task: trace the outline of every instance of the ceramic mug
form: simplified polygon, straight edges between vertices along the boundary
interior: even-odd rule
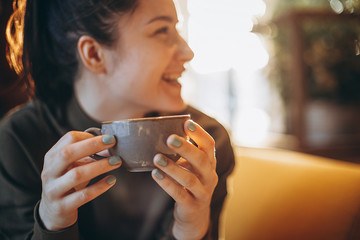
[[[118,155],[123,161],[122,165],[130,172],[142,172],[154,170],[153,158],[157,153],[161,153],[174,161],[178,160],[181,157],[169,148],[166,143],[168,137],[172,134],[176,134],[185,138],[184,122],[190,119],[190,115],[174,115],[172,116],[168,116],[152,117],[131,119],[120,121],[103,122],[101,128],[90,128],[85,131],[95,135],[114,135],[116,139],[116,144],[113,148],[109,149],[109,153],[113,156]],[[105,158],[96,154],[91,157],[97,159]]]

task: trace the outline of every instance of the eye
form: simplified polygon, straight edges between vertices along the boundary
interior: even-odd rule
[[[165,26],[167,27],[163,27],[159,29],[154,33],[156,34],[165,34],[169,32],[169,27]]]

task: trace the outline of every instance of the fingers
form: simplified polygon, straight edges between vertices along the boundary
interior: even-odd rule
[[[209,202],[211,198],[214,189],[217,183],[217,175],[215,171],[208,172],[208,179],[209,179],[207,184],[202,183],[197,175],[193,172],[183,167],[162,155],[161,154],[157,154],[154,159],[154,164],[158,169],[152,170],[152,177],[173,199],[179,203],[183,203],[194,198],[198,199],[202,202]]]
[[[82,205],[92,200],[109,189],[114,184],[116,179],[113,177],[108,177],[90,186],[86,186],[90,180],[100,175],[115,169],[121,166],[121,162],[120,158],[115,156],[98,161],[92,160],[89,156],[113,147],[116,141],[114,136],[105,135],[95,137],[88,133],[72,131],[68,133],[61,138],[45,156],[43,170],[41,174],[42,186],[41,208],[39,208],[39,213],[46,228],[50,230],[62,229],[72,224],[77,218],[77,209]]]
[[[89,133],[78,131],[71,131],[69,132],[68,132],[50,149],[55,151],[62,148],[63,147],[70,144],[93,137],[95,136]]]
[[[197,236],[200,238],[204,235],[209,226],[210,205],[213,193],[218,181],[216,170],[215,143],[212,137],[203,129],[198,125],[192,121],[186,121],[184,126],[187,136],[196,142],[198,148],[185,139],[176,135],[171,135],[167,140],[167,146],[180,155],[182,157],[176,162],[172,161],[161,154],[157,154],[154,158],[154,164],[158,168],[152,171],[152,177],[159,185],[166,192],[176,201],[174,212],[175,220],[173,227],[173,232],[178,236],[184,237],[183,232],[192,232],[191,236]]]
[[[108,190],[115,184],[116,180],[117,179],[113,176],[108,176],[96,183],[81,190],[75,192],[69,195],[64,198],[62,203],[66,208],[71,209],[76,209],[80,207],[90,201],[94,199]]]
[[[88,183],[92,179],[100,175],[120,167],[122,163],[120,157],[115,156],[108,159],[104,159],[79,166],[71,169],[62,176],[55,180],[56,184],[53,185],[57,187],[54,189],[50,189],[60,196],[64,194],[79,185],[83,183]]]
[[[49,199],[47,195],[42,194],[42,198],[40,202],[39,210],[39,214],[42,221],[46,229],[53,231],[58,231],[68,227],[75,223],[77,220],[77,209],[81,206],[97,197],[111,188],[116,182],[116,178],[112,176],[109,176],[92,185],[75,192],[70,193],[67,195],[59,199]]]
[[[194,195],[184,187],[179,184],[175,182],[167,175],[158,169],[154,169],[152,172],[152,177],[167,194],[174,199],[177,203],[184,204],[186,205],[188,203],[193,199]]]
[[[189,120],[185,122],[185,131],[188,136],[195,141],[198,146],[198,148],[202,150],[209,155],[210,158],[213,158],[215,155],[215,142],[211,135],[205,131],[202,127],[193,121]]]
[[[154,159],[154,162],[157,167],[162,170],[161,172],[158,170],[153,171],[153,175],[160,186],[167,191],[168,194],[175,199],[179,200],[188,197],[184,195],[191,193],[196,198],[200,199],[206,197],[206,191],[203,186],[198,177],[192,172],[187,169],[180,166],[176,163],[168,159],[164,156],[160,154],[157,154]],[[171,178],[167,177],[171,175]]]
[[[80,132],[74,132],[70,132],[63,136],[45,156],[44,168],[51,172],[51,176],[52,175],[57,177],[62,175],[67,168],[75,161],[93,154],[110,148],[114,145],[116,141],[114,136],[107,135],[94,137],[94,136],[88,133]],[[51,164],[51,168],[47,168],[47,164]]]
[[[184,138],[174,135],[169,136],[167,140],[167,145],[182,157],[176,163],[168,159],[161,154],[157,154],[154,158],[154,165],[158,168],[151,173],[156,182],[172,197],[178,202],[182,202],[192,198],[195,198],[201,201],[210,201],[214,189],[217,184],[218,178],[216,171],[215,143],[212,137],[203,129],[197,124],[192,121],[187,121],[185,124],[185,130],[188,136],[196,142],[198,146],[198,148]]]
[[[209,171],[215,170],[216,166],[215,149],[215,142],[211,136],[197,124],[190,120],[185,123],[185,130],[188,136],[192,139],[197,143],[198,147],[195,146],[183,138],[176,135],[172,135],[167,139],[167,143],[169,147],[180,155],[190,163],[195,171],[202,177],[206,176]]]
[[[203,171],[207,172],[210,168],[210,164],[209,163],[210,161],[205,153],[192,144],[186,141],[185,139],[180,137],[176,135],[171,135],[167,140],[168,146],[171,148],[190,163],[195,172],[197,172],[201,174]]]

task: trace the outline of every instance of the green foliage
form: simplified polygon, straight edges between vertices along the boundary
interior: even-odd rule
[[[293,19],[291,21],[291,14],[300,10],[304,13],[320,9],[324,12],[334,13],[332,17],[304,17],[301,22],[300,33],[303,50],[303,56],[300,60],[303,64],[308,97],[314,99],[320,98],[343,103],[360,103],[360,15],[358,15],[360,4],[360,0],[343,0],[341,1],[345,8],[342,14],[337,15],[331,10],[330,1],[336,0],[293,0],[289,1],[281,0],[277,0],[273,13],[272,20],[281,18],[285,15],[289,16],[279,21],[269,21],[271,30],[268,36],[270,60],[266,70],[270,81],[283,99],[285,104],[292,95],[292,90],[290,85],[293,84],[294,78],[294,48],[301,47],[294,45],[294,25],[289,24]]]

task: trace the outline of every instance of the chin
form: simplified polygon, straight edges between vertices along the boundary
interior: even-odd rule
[[[187,106],[185,102],[181,99],[181,101],[179,101],[169,104],[165,104],[167,105],[161,104],[163,105],[159,107],[157,111],[165,113],[175,113],[180,112],[184,110],[185,110],[186,106]]]

